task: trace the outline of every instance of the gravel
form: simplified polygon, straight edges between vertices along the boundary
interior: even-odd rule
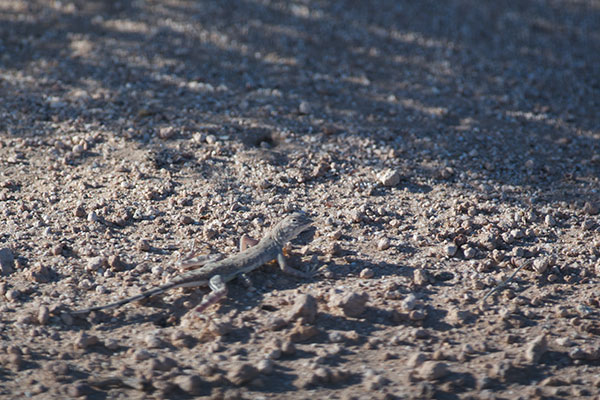
[[[4,380],[0,386],[0,397],[204,397],[367,398],[438,398],[592,397],[598,374],[600,254],[600,120],[600,15],[595,1],[467,2],[456,0],[440,3],[383,0],[377,3],[264,0],[260,2],[117,2],[0,0],[0,273],[0,303]],[[298,208],[312,213],[316,228],[302,234],[286,251],[291,266],[319,271],[311,278],[289,277],[270,264],[249,274],[250,286],[239,279],[228,283],[228,297],[201,316],[193,312],[207,289],[175,289],[162,296],[81,318],[68,310],[108,303],[166,282],[182,273],[176,261],[189,252],[228,255],[237,252],[241,234],[257,238],[285,213]],[[482,296],[524,265],[514,278],[479,307]]]

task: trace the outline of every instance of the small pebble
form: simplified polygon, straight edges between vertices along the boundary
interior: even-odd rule
[[[272,183],[268,180],[266,179],[262,179],[261,181],[260,179],[259,185],[258,183],[259,188],[263,189],[267,189],[271,187],[272,187]]]
[[[107,262],[106,258],[98,256],[99,257],[93,257],[87,260],[86,270],[89,271],[96,271],[100,269],[100,268],[104,268],[107,264]]]
[[[149,368],[154,371],[169,371],[177,366],[177,362],[172,358],[163,356],[159,356],[159,357],[151,359]]]
[[[359,276],[364,279],[369,279],[373,277],[374,275],[374,271],[370,268],[365,268],[360,271],[360,275]]]
[[[383,376],[377,374],[367,378],[365,378],[364,383],[365,388],[370,391],[375,391],[380,389],[384,386],[386,385],[387,381]]]
[[[226,335],[232,331],[234,327],[231,321],[228,317],[224,317],[221,319],[216,319],[218,318],[211,319],[208,326],[208,330],[217,336],[222,336]]]
[[[108,264],[112,270],[118,272],[118,271],[122,271],[125,269],[125,265],[122,261],[118,255],[112,255],[108,257]]]
[[[22,314],[18,316],[16,320],[16,323],[22,325],[28,325],[33,323],[34,322],[34,318],[32,315],[28,314]]]
[[[346,316],[351,317],[358,317],[364,312],[366,308],[366,304],[368,300],[368,295],[365,293],[349,292],[333,295],[330,302],[333,306],[341,309]]]
[[[600,208],[595,204],[590,202],[586,202],[584,205],[583,210],[586,214],[593,215],[595,215],[599,213]]]
[[[400,182],[400,177],[401,179],[399,172],[395,170],[388,169],[383,171],[379,173],[377,177],[379,182],[384,186],[388,187],[392,187],[398,185]]]
[[[14,289],[8,289],[5,294],[5,298],[10,302],[15,302],[17,301],[20,294],[18,290]]]
[[[423,286],[428,284],[429,282],[429,275],[427,271],[423,269],[415,269],[413,273],[413,282],[418,286]]]
[[[338,242],[334,242],[330,243],[326,250],[329,255],[333,256],[337,256],[341,255],[342,251],[342,248]]]
[[[419,375],[422,379],[430,381],[433,380],[437,380],[447,376],[450,372],[446,363],[437,361],[425,361],[419,369]]]
[[[339,368],[335,368],[330,371],[330,379],[331,383],[335,384],[339,384],[344,382],[348,380],[349,376],[349,374],[344,370]]]
[[[272,360],[270,359],[264,359],[260,361],[259,361],[257,365],[258,372],[261,374],[270,374],[273,372],[274,364]]]
[[[275,360],[280,358],[282,354],[282,351],[278,348],[274,348],[276,349],[271,349],[267,352],[266,353],[266,359]]]
[[[549,265],[549,263],[548,259],[544,257],[545,258],[538,258],[533,261],[533,265],[532,266],[535,271],[539,274],[544,274],[544,273],[547,269]]]
[[[211,228],[205,226],[203,229],[203,235],[206,240],[210,240],[214,238],[217,234],[218,232],[215,230]]]
[[[543,334],[538,336],[526,345],[525,354],[525,358],[528,362],[532,363],[537,364],[541,358],[547,350],[547,339],[545,334]]]
[[[472,259],[476,257],[477,253],[477,252],[474,248],[470,247],[468,247],[464,249],[463,253],[466,259]]]
[[[174,383],[185,393],[189,395],[196,396],[202,394],[204,383],[199,375],[179,375],[174,379]]]
[[[104,294],[108,293],[108,289],[104,286],[103,285],[99,285],[95,287],[95,292],[99,294]]]
[[[299,106],[298,110],[300,114],[310,114],[311,110],[311,106],[309,102],[305,101],[302,101]]]
[[[98,221],[98,217],[95,211],[93,211],[89,213],[87,217],[88,222],[96,222]]]
[[[446,255],[450,257],[452,257],[457,254],[458,248],[456,245],[453,244],[449,244],[445,246],[444,250]]]
[[[99,340],[97,336],[93,335],[90,335],[84,332],[82,332],[82,333],[78,335],[75,341],[75,346],[82,349],[85,349],[91,346],[98,344]]]
[[[587,219],[583,221],[581,225],[581,229],[586,230],[592,230],[595,224],[593,223],[595,222],[589,219]]]
[[[73,317],[69,314],[65,312],[59,315],[62,321],[65,325],[70,326],[73,324]]]
[[[39,283],[46,283],[52,281],[56,276],[55,272],[51,268],[40,263],[36,263],[33,267],[29,268],[26,272],[26,278],[31,281]]]
[[[343,233],[342,230],[336,230],[330,234],[330,239],[334,241],[336,241],[340,239]]]
[[[473,315],[470,311],[464,310],[459,309],[455,307],[453,307],[448,310],[445,320],[450,324],[457,327],[462,326],[465,322],[473,317]]]
[[[420,329],[415,329],[412,333],[414,338],[417,339],[426,339],[430,337],[431,336],[429,332],[425,329],[419,328]]]
[[[2,275],[8,275],[14,271],[14,259],[13,252],[8,248],[0,248],[0,271]]]
[[[217,137],[215,135],[211,134],[210,134],[206,136],[205,140],[207,144],[215,144],[217,141]]]
[[[503,261],[504,257],[505,256],[503,252],[497,249],[494,249],[492,252],[492,259],[497,262],[499,263],[499,262]]]
[[[259,375],[259,371],[256,367],[249,363],[241,363],[237,364],[234,364],[233,368],[227,373],[227,379],[237,386],[243,385],[253,380]]]
[[[291,355],[295,354],[296,350],[295,344],[291,341],[284,341],[281,346],[280,348],[283,353],[287,355]]]
[[[39,324],[42,325],[46,325],[50,317],[49,307],[42,305],[39,310],[38,313],[37,319]]]
[[[313,375],[314,375],[313,379],[320,383],[327,384],[330,380],[331,372],[329,368],[323,367],[319,367],[314,370]]]
[[[189,225],[194,223],[194,222],[193,218],[187,215],[184,215],[180,217],[180,223],[183,225]]]
[[[377,248],[380,252],[381,251],[389,249],[391,244],[389,239],[387,238],[381,238],[377,243]]]
[[[162,340],[152,333],[149,334],[144,337],[144,341],[148,348],[159,348],[163,347],[163,343]]]
[[[350,211],[348,215],[350,220],[355,223],[359,223],[363,221],[364,215],[359,209],[354,209]]]
[[[79,205],[75,208],[74,213],[74,215],[81,218],[86,216],[86,212],[84,207],[82,206],[84,205]]]
[[[417,352],[410,355],[407,361],[407,366],[410,368],[416,368],[420,366],[426,361],[427,361],[427,357],[424,353],[420,352]]]
[[[79,288],[83,289],[84,290],[88,290],[92,288],[93,286],[92,282],[90,280],[86,279],[82,279],[78,284]]]
[[[401,303],[401,306],[404,311],[412,311],[416,306],[418,300],[416,296],[415,295],[411,293],[404,298]]]
[[[84,151],[84,146],[80,144],[78,144],[72,147],[72,152],[77,155],[81,155]]]
[[[137,244],[137,249],[141,251],[149,251],[151,247],[150,246],[149,242],[147,240],[141,239]]]
[[[153,275],[160,275],[162,274],[164,270],[162,266],[160,265],[156,265],[152,266],[151,270],[150,270]]]
[[[345,337],[343,333],[339,331],[330,331],[328,334],[328,338],[329,342],[334,343],[340,343],[344,341],[345,339]]]
[[[301,320],[297,320],[296,324],[293,327],[289,332],[287,336],[287,339],[294,342],[303,342],[308,340],[320,333],[319,329],[312,325],[302,325]],[[282,351],[286,352],[282,348]]]
[[[272,331],[276,331],[281,329],[285,327],[288,323],[289,322],[285,319],[281,317],[277,316],[272,316],[267,319],[267,320],[265,324],[265,328]]]
[[[120,346],[119,342],[115,339],[107,339],[104,343],[104,347],[105,347],[108,349],[113,351],[118,349]]]
[[[424,310],[414,310],[409,313],[409,319],[413,321],[420,321],[426,318],[426,314]]]
[[[51,254],[55,256],[61,255],[63,251],[64,247],[64,245],[60,243],[55,245],[54,245],[51,250]]]
[[[317,313],[317,303],[316,299],[312,296],[308,294],[304,294],[297,297],[295,301],[294,305],[291,310],[288,320],[294,320],[298,318],[302,318],[306,323],[314,323]]]
[[[172,138],[176,133],[176,132],[175,128],[171,126],[166,126],[168,127],[161,127],[159,130],[158,134],[159,138],[160,138],[164,140]]]
[[[588,354],[581,348],[580,347],[576,347],[568,351],[568,353],[569,357],[573,360],[583,360],[588,358]]]

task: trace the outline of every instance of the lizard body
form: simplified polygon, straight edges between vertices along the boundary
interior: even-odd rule
[[[226,283],[243,274],[250,272],[275,259],[284,272],[301,277],[305,277],[309,275],[288,266],[285,260],[282,250],[284,245],[295,238],[302,232],[310,227],[313,221],[305,214],[300,212],[295,212],[290,214],[269,230],[261,240],[256,245],[229,257],[218,261],[206,261],[202,258],[188,258],[181,261],[181,266],[185,268],[199,267],[181,275],[165,284],[138,294],[109,304],[73,311],[72,314],[82,314],[107,309],[119,307],[126,304],[158,295],[175,288],[209,286],[211,291],[197,308],[196,312],[201,312],[225,296],[227,292]]]

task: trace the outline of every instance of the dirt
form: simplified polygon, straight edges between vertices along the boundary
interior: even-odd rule
[[[579,0],[470,2],[396,1],[82,1],[0,0],[0,398],[227,398],[456,399],[600,398],[600,117],[600,2]],[[209,289],[178,289],[145,302],[83,316],[71,315],[71,310],[107,303],[158,285],[181,273],[176,262],[188,252],[234,254],[242,234],[257,238],[291,210],[305,210],[316,223],[293,243],[288,256],[294,268],[319,271],[312,279],[289,277],[269,264],[230,284],[228,298],[200,315],[192,311]]]

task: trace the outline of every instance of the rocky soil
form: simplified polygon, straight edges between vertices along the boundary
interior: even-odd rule
[[[600,2],[596,0],[450,1],[200,1],[182,0],[90,1],[0,0],[0,397],[119,399],[142,398],[304,399],[308,398],[565,399],[600,399]],[[232,254],[242,234],[257,238],[289,211],[301,209],[311,214],[316,226],[296,239],[289,250],[291,266],[319,271],[312,279],[289,277],[270,264],[229,285],[229,297],[200,315],[190,312],[207,292],[206,288],[175,290],[146,302],[78,317],[71,310],[110,302],[161,284],[181,273],[176,262],[188,252]]]

